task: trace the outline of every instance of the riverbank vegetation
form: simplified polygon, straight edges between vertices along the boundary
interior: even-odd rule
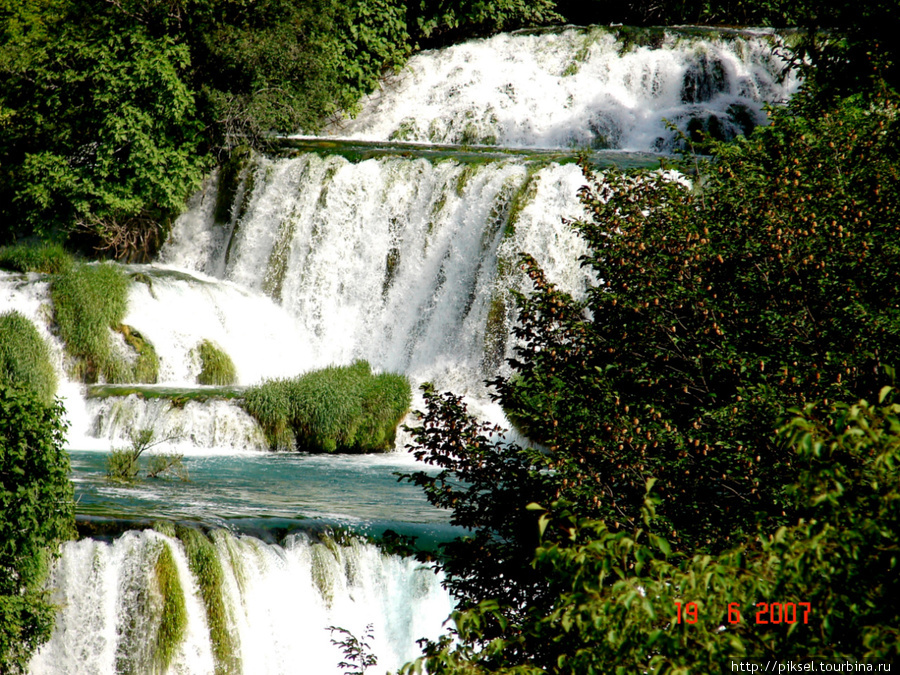
[[[51,361],[49,348],[33,323],[19,312],[13,311],[0,315],[0,384],[26,388],[34,392],[43,404],[49,406],[53,403],[57,387],[57,380],[55,370]]]
[[[424,658],[406,670],[444,673],[662,672],[713,672],[731,658],[888,662],[898,657],[896,593],[900,411],[892,385],[898,352],[900,277],[900,99],[889,83],[878,78],[861,82],[851,97],[840,97],[827,80],[812,81],[791,106],[770,113],[771,124],[729,144],[713,143],[711,161],[690,160],[693,185],[653,172],[586,174],[581,196],[587,217],[572,224],[592,249],[582,260],[601,282],[580,302],[555,288],[528,254],[520,259],[534,292],[519,297],[513,376],[493,379],[496,396],[517,423],[545,446],[541,451],[511,445],[469,415],[460,398],[425,388],[426,410],[414,431],[416,455],[443,470],[439,475],[411,474],[435,505],[453,510],[452,523],[471,528],[472,535],[447,544],[440,566],[458,603],[455,638],[428,644]]]
[[[397,426],[409,409],[411,401],[411,388],[405,376],[388,373],[373,375],[368,362],[358,361],[350,366],[342,367],[333,366],[289,379],[271,380],[245,391],[242,405],[259,423],[272,449],[296,449],[320,452],[348,451],[353,452],[386,451],[392,446]]]
[[[47,406],[31,389],[0,384],[0,523],[0,671],[7,673],[24,673],[33,650],[48,639],[53,625],[55,609],[43,584],[51,560],[57,553],[60,543],[74,535],[74,511],[73,488],[69,478],[69,459],[63,447],[65,426],[62,407],[57,401]]]

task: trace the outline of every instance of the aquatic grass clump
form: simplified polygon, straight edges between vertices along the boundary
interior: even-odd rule
[[[224,573],[215,544],[199,530],[176,524],[176,534],[184,546],[190,569],[196,580],[206,611],[215,666],[215,675],[228,675],[241,672],[240,658],[236,641],[229,628],[229,619],[224,596]]]
[[[230,356],[218,345],[204,338],[196,348],[195,353],[200,362],[201,368],[197,383],[204,385],[225,386],[234,384],[237,379],[236,368]]]
[[[162,600],[161,620],[156,632],[153,660],[154,672],[166,672],[185,637],[187,629],[187,612],[183,589],[170,545],[164,542],[155,566],[155,577]]]
[[[74,264],[72,257],[60,244],[45,244],[35,245],[23,245],[7,246],[0,248],[0,269],[26,273],[31,272],[50,274],[60,274],[69,271]]]
[[[373,376],[368,362],[358,361],[349,366],[333,366],[289,379],[269,381],[246,390],[243,406],[259,423],[271,447],[275,449],[299,449],[323,452],[345,451],[356,452],[382,451],[391,448],[398,423],[410,408],[411,388],[405,376],[386,373]]]
[[[119,266],[108,263],[97,265],[77,265],[67,272],[53,279],[50,287],[56,322],[60,335],[66,343],[67,352],[74,362],[75,375],[89,382],[117,371],[119,366],[112,348],[110,329],[122,323],[127,310],[128,279]]]
[[[119,324],[114,330],[121,335],[135,355],[133,362],[125,362],[127,367],[123,368],[119,379],[106,378],[111,382],[137,382],[151,384],[157,383],[159,370],[159,359],[153,344],[134,328],[125,324]]]
[[[66,351],[72,361],[73,375],[86,382],[95,382],[102,377],[108,382],[136,382],[155,383],[158,377],[159,361],[153,345],[133,328],[122,323],[127,310],[130,279],[120,267],[110,262],[97,265],[79,264],[52,279],[50,288],[57,328],[66,345]],[[131,353],[127,355],[114,348],[112,330],[120,334]]]
[[[53,402],[57,387],[56,373],[50,359],[50,350],[31,321],[19,312],[12,311],[0,315],[0,383],[28,388],[33,391],[44,405],[50,406]]]

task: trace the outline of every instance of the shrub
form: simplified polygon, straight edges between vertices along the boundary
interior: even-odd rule
[[[49,274],[59,274],[69,271],[73,265],[72,257],[58,244],[45,244],[35,246],[27,245],[19,245],[0,248],[0,268],[20,272],[35,272]]]
[[[864,664],[895,661],[900,654],[900,606],[890,599],[900,594],[900,577],[897,573],[900,532],[898,473],[900,454],[900,405],[890,402],[890,387],[884,387],[876,404],[808,405],[780,430],[800,468],[798,480],[789,487],[807,517],[793,525],[754,533],[736,547],[716,556],[675,553],[668,541],[651,533],[657,499],[649,488],[640,519],[633,529],[611,528],[608,523],[576,517],[559,504],[556,514],[545,513],[536,527],[546,534],[533,559],[555,598],[548,608],[528,613],[521,622],[510,625],[504,636],[473,650],[485,636],[483,627],[502,618],[500,604],[488,601],[454,615],[459,640],[431,643],[419,663],[405,667],[403,673],[421,672],[422,665],[432,675],[506,673],[663,672],[709,673],[735,670],[737,661],[816,661]],[[535,662],[513,668],[518,654],[534,650],[537,644],[546,649],[540,666]],[[560,539],[553,533],[562,530],[567,535]]]
[[[130,431],[131,447],[113,449],[107,457],[107,478],[112,481],[127,483],[135,482],[138,478],[141,467],[140,459],[143,454],[155,446],[177,440],[178,434],[161,439],[155,439],[155,433],[153,429],[149,427]],[[150,457],[147,473],[147,478],[156,478],[166,474],[171,474],[185,481],[189,480],[187,471],[182,462],[183,456],[176,453],[155,453]]]
[[[246,391],[243,407],[259,422],[271,447],[282,449],[296,447],[306,450],[331,452],[338,450],[361,452],[385,450],[391,447],[397,426],[409,407],[411,399],[410,385],[404,376],[393,374],[372,375],[368,362],[358,361],[348,367],[331,367],[308,373],[292,379],[270,381]]]
[[[48,347],[31,321],[16,311],[0,314],[0,384],[23,386],[32,390],[45,405],[51,405],[55,396],[57,385],[56,373],[50,359],[50,353]]]
[[[49,557],[56,554],[59,543],[74,534],[74,512],[73,489],[69,479],[69,459],[63,448],[65,424],[62,420],[63,410],[60,404],[46,405],[27,389],[13,389],[0,382],[0,673],[23,673],[33,651],[49,638],[54,618],[54,608],[42,587]]]
[[[224,386],[234,384],[237,378],[234,363],[228,354],[213,342],[204,339],[200,342],[195,351],[201,365],[201,371],[198,377],[198,383],[205,385]]]
[[[851,101],[816,119],[776,113],[773,123],[730,145],[716,145],[716,160],[705,165],[693,188],[653,173],[592,175],[581,195],[589,216],[574,225],[591,247],[583,261],[600,281],[580,303],[551,284],[532,258],[522,257],[535,291],[520,297],[512,378],[495,379],[500,400],[522,427],[546,444],[546,452],[529,451],[503,441],[468,415],[459,397],[426,391],[427,409],[414,433],[417,457],[442,469],[438,475],[410,475],[434,505],[454,510],[450,521],[473,532],[447,546],[440,567],[461,611],[495,600],[499,618],[485,613],[476,648],[497,637],[507,639],[530,613],[548,612],[555,599],[546,574],[527,564],[537,542],[537,517],[524,510],[529,501],[545,505],[563,501],[576,518],[602,519],[611,533],[633,533],[640,526],[647,482],[653,479],[660,502],[648,530],[688,555],[716,555],[757,532],[794,524],[807,513],[784,488],[797,482],[802,466],[784,438],[775,433],[786,410],[816,401],[852,400],[878,392],[888,366],[900,361],[900,312],[884,299],[900,295],[898,155],[898,107],[892,100],[861,109]],[[504,656],[514,663],[556,663],[551,643],[536,640],[512,647]],[[545,531],[545,544],[566,543],[571,529],[564,524]]]

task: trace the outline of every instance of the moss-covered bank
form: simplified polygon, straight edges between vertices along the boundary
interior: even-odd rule
[[[411,402],[411,389],[408,380],[402,375],[386,373],[373,375],[368,362],[358,361],[350,366],[327,368],[290,379],[268,381],[245,392],[244,407],[259,423],[272,449],[294,449],[330,452],[339,451],[359,452],[384,451],[391,447],[398,424],[408,410]]]
[[[109,382],[156,382],[159,368],[158,358],[152,345],[134,329],[122,323],[127,311],[130,279],[118,265],[105,263],[97,265],[78,264],[53,278],[50,287],[57,329],[65,343],[74,376],[87,382],[95,382],[101,378]],[[120,349],[116,348],[111,330],[120,334],[125,344]]]

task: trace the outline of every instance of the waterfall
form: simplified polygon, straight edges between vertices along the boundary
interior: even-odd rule
[[[227,455],[238,465],[205,470],[207,478],[182,487],[147,481],[142,489],[109,485],[101,470],[78,467],[75,490],[87,495],[80,515],[113,519],[162,512],[177,493],[175,516],[231,528],[240,518],[295,530],[301,520],[347,516],[354,489],[369,501],[349,519],[362,526],[446,524],[446,513],[384,505],[395,486],[390,464],[359,469],[390,479],[389,488],[374,488],[352,474],[293,455],[308,473],[291,473],[273,457],[256,454],[268,473],[249,489],[235,481],[214,485],[209,473],[248,477],[250,460],[239,452],[266,448],[256,423],[232,399],[181,396],[200,391],[198,344],[211,340],[233,359],[239,387],[365,358],[376,371],[394,371],[466,396],[478,415],[503,425],[503,411],[490,400],[483,381],[503,371],[514,346],[514,294],[531,288],[516,264],[520,252],[532,254],[558,288],[580,298],[596,280],[579,262],[586,245],[563,220],[584,217],[577,195],[585,180],[574,160],[582,152],[596,165],[659,166],[659,154],[675,150],[681,136],[704,132],[727,139],[765,121],[764,105],[786,101],[799,85],[795,76],[781,77],[780,36],[762,31],[569,27],[505,34],[415,55],[404,69],[363,101],[358,117],[331,125],[324,137],[284,139],[269,156],[249,155],[235,171],[216,171],[190,201],[153,264],[123,266],[131,281],[126,322],[154,345],[160,363],[157,388],[87,386],[69,377],[63,344],[55,333],[47,276],[0,273],[0,312],[16,309],[33,321],[50,346],[70,427],[68,445],[79,451],[125,445],[131,429],[152,427],[160,438],[179,433],[178,450],[212,464]],[[65,544],[47,585],[60,609],[53,636],[32,661],[29,673],[337,673],[341,653],[331,642],[327,626],[340,626],[361,638],[370,622],[381,673],[417,656],[416,638],[438,636],[452,605],[433,570],[365,543],[292,535],[275,544],[220,529],[208,535],[163,524],[159,530],[129,531],[112,542],[89,538]],[[318,501],[317,508],[298,505],[297,493]],[[260,506],[259,491],[271,491],[270,505]],[[410,437],[401,431],[398,448]]]
[[[302,535],[290,535],[282,545],[268,544],[249,536],[235,536],[219,529],[207,537],[195,531],[179,538],[147,530],[129,532],[110,543],[89,539],[67,543],[52,573],[53,600],[61,606],[52,640],[43,646],[31,663],[31,675],[69,675],[105,673],[245,673],[249,675],[307,672],[319,675],[342,672],[337,665],[342,656],[326,627],[338,626],[362,638],[368,624],[373,624],[372,650],[378,658],[377,672],[390,672],[417,655],[416,640],[422,637],[436,638],[452,608],[435,572],[411,559],[385,554],[376,546],[355,541],[339,544],[330,539],[315,540]],[[192,563],[190,547],[199,547],[207,555],[205,572]]]
[[[781,44],[781,37],[768,31],[571,27],[500,35],[414,56],[404,69],[364,102],[362,113],[355,119],[332,126],[331,133],[337,136],[378,140],[392,139],[433,143],[480,144],[524,147],[581,147],[663,151],[672,147],[674,132],[666,128],[666,119],[686,131],[697,127],[728,138],[764,121],[763,104],[785,102],[799,85],[795,75],[782,78],[785,62],[773,49]]]

